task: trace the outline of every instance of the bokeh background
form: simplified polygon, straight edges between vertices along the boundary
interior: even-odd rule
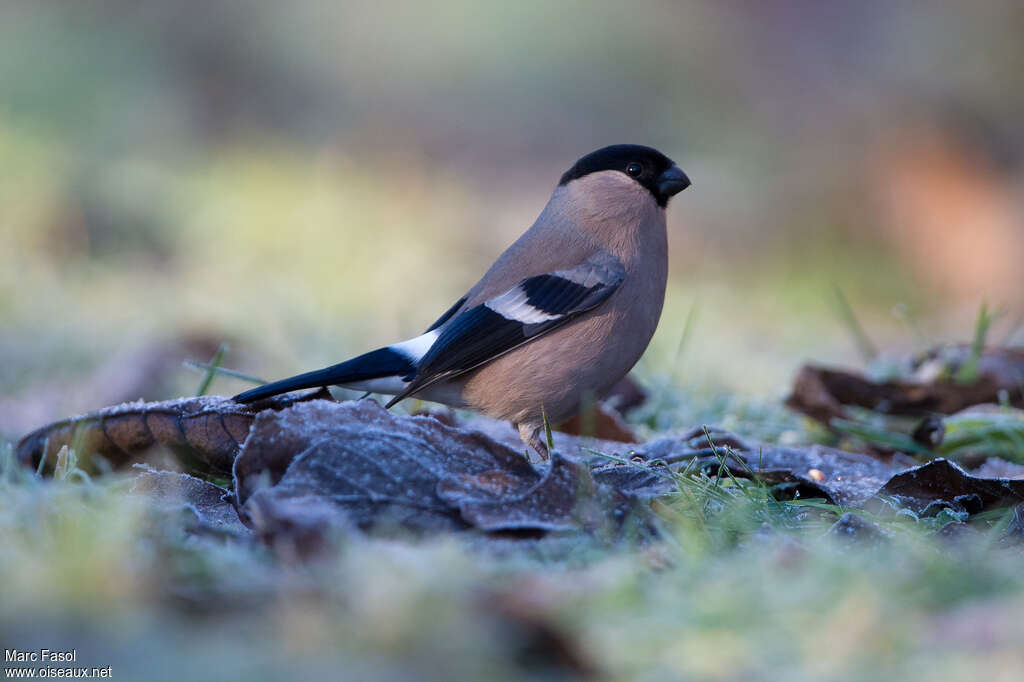
[[[676,160],[694,182],[670,207],[671,281],[662,325],[637,373],[646,383],[667,380],[693,391],[780,395],[800,359],[855,363],[855,347],[836,314],[836,289],[843,292],[878,345],[900,348],[971,337],[971,320],[982,300],[1003,311],[993,341],[1011,340],[1024,300],[1024,146],[1024,7],[1018,2],[664,2],[250,2],[201,0],[167,2],[2,0],[0,21],[0,433],[12,438],[45,421],[130,398],[160,399],[194,392],[199,377],[181,368],[182,357],[207,360],[222,340],[232,346],[224,364],[268,379],[313,368],[422,330],[456,299],[538,214],[560,174],[580,155],[610,143],[631,142],[654,145]],[[213,391],[232,394],[246,384],[221,377]]]
[[[226,342],[225,366],[270,379],[322,366],[423,330],[476,280],[496,255],[536,218],[557,179],[580,155],[610,143],[655,145],[677,161],[694,182],[670,207],[671,278],[662,325],[635,374],[652,396],[635,421],[642,434],[715,422],[751,437],[805,442],[813,434],[779,402],[800,362],[862,363],[839,301],[841,293],[877,347],[913,351],[941,341],[968,341],[981,303],[999,311],[989,342],[1024,343],[1024,2],[915,0],[483,1],[0,0],[0,480],[0,641],[10,648],[77,646],[81,665],[113,666],[114,679],[527,679],[565,679],[544,665],[564,640],[611,679],[792,680],[1021,680],[1024,601],[1018,544],[1001,548],[1000,526],[947,535],[937,519],[897,516],[884,543],[848,547],[825,541],[826,526],[786,530],[791,507],[755,496],[709,514],[708,497],[659,506],[664,543],[608,552],[580,545],[566,561],[515,549],[506,557],[485,556],[453,538],[392,539],[339,534],[339,550],[319,563],[296,563],[257,544],[190,536],[186,518],[155,515],[148,499],[124,494],[129,476],[43,481],[10,466],[10,441],[48,421],[130,399],[157,400],[196,393],[201,376],[181,366],[184,359],[207,360]],[[211,392],[233,395],[248,384],[218,376]]]

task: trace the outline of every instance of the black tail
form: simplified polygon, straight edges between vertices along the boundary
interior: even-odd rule
[[[350,383],[383,377],[411,375],[415,370],[413,363],[403,354],[388,347],[385,347],[323,369],[309,372],[261,386],[234,396],[233,400],[244,403],[256,401],[279,394],[302,389]]]

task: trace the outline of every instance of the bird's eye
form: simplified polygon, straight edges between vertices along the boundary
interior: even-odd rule
[[[629,164],[626,168],[627,174],[634,178],[638,177],[642,174],[643,170],[642,166],[638,163],[634,162]]]

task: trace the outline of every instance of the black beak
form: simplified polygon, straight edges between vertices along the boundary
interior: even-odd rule
[[[690,186],[691,182],[687,175],[677,166],[673,165],[662,173],[658,179],[658,192],[664,196],[671,197]]]

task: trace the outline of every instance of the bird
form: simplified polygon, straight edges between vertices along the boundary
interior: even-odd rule
[[[668,270],[666,210],[669,199],[691,185],[689,177],[668,157],[647,145],[620,144],[604,147],[581,157],[564,173],[535,223],[503,252],[475,285],[419,336],[372,351],[334,365],[257,387],[236,395],[233,401],[249,403],[287,392],[317,387],[337,386],[393,396],[386,408],[412,396],[511,422],[525,444],[547,460],[549,450],[542,435],[547,424],[557,424],[578,412],[587,402],[599,399],[630,371],[646,349],[656,329],[664,303]]]

